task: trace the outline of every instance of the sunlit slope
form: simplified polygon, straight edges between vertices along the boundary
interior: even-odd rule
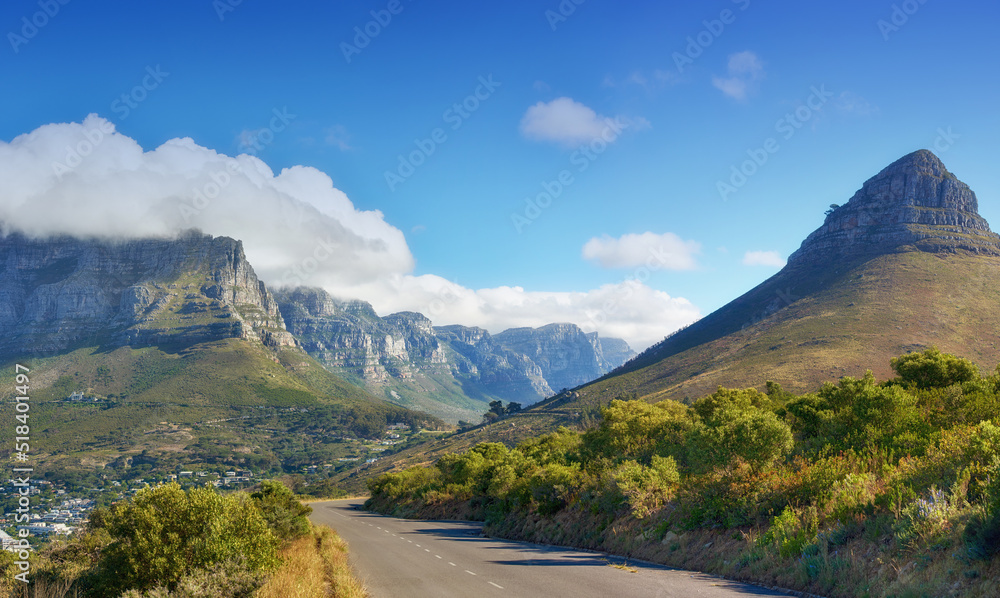
[[[892,376],[888,360],[900,354],[930,346],[971,359],[984,369],[993,369],[1000,360],[997,331],[1000,327],[1000,257],[964,253],[931,253],[920,251],[907,251],[880,256],[857,265],[831,269],[807,268],[785,272],[708,317],[704,325],[690,328],[665,343],[661,350],[682,349],[634,371],[612,375],[578,390],[579,399],[552,408],[564,410],[606,401],[629,392],[651,401],[666,399],[691,400],[711,392],[719,385],[730,387],[761,386],[768,380],[776,381],[793,393],[816,389],[822,382],[847,375],[860,376],[870,367],[879,379]],[[765,313],[769,295],[781,302],[788,298],[792,301],[762,319],[753,313]],[[713,332],[732,330],[713,339]]]

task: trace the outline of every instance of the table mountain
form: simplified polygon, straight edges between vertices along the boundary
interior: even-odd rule
[[[48,355],[85,345],[101,345],[108,349],[122,346],[187,345],[227,338],[256,339],[272,347],[294,345],[294,339],[286,332],[276,303],[263,283],[258,280],[238,240],[190,232],[178,239],[155,239],[116,241],[70,238],[32,239],[16,233],[0,238],[0,362],[30,355]]]

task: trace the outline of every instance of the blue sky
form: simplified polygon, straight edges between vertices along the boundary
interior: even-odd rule
[[[0,7],[2,109],[0,140],[7,142],[51,123],[81,123],[93,112],[113,124],[124,154],[131,139],[149,153],[171,139],[191,138],[191,156],[253,154],[274,172],[302,165],[325,172],[350,203],[337,196],[326,207],[310,185],[279,184],[279,191],[322,213],[327,229],[355,231],[371,255],[337,254],[303,282],[372,301],[381,313],[407,308],[428,313],[436,323],[467,323],[497,329],[563,319],[642,346],[723,305],[771,275],[821,221],[828,204],[846,202],[867,178],[910,150],[930,148],[979,195],[982,215],[1000,224],[998,153],[997,4],[985,1],[865,2],[810,3],[749,0],[701,2],[524,1],[483,3],[421,1],[297,2],[183,0],[161,3],[10,0]],[[265,280],[277,284],[292,263],[308,259],[312,250],[253,243],[273,222],[239,225],[206,216],[195,222],[210,234],[239,234]],[[130,213],[144,225],[160,213],[120,207],[127,197],[97,196],[92,173],[82,170],[58,194],[93,212]],[[36,232],[80,232],[43,221],[48,199],[25,174],[1,214],[16,227],[26,211]],[[750,156],[748,151],[768,156],[735,192],[718,189]],[[567,171],[573,180],[537,214],[526,205]],[[616,117],[625,130],[582,154]],[[640,271],[651,247],[667,257],[655,271]],[[25,141],[4,155],[37,156],[45,152]],[[387,182],[387,172],[399,175],[400,155],[414,167],[411,175]],[[49,141],[54,156],[76,142]],[[94,171],[117,173],[94,158]]]

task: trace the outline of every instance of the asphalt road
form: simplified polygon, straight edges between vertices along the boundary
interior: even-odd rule
[[[597,553],[480,537],[482,524],[469,522],[417,521],[386,517],[359,510],[363,500],[350,499],[313,503],[313,522],[331,526],[348,542],[350,562],[373,598],[524,597],[621,598],[635,596],[658,598],[780,596],[784,594],[711,576],[646,564],[628,563],[637,573],[611,566],[624,563],[623,559]]]

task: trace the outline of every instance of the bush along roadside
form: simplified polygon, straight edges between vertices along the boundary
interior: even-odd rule
[[[830,596],[995,596],[1000,577],[1000,369],[983,377],[969,361],[931,349],[892,360],[896,378],[878,383],[871,374],[826,384],[815,392],[796,396],[769,382],[765,389],[721,389],[688,405],[676,402],[614,401],[602,410],[599,424],[583,433],[562,429],[511,448],[491,442],[438,460],[433,467],[414,468],[369,480],[368,509],[404,517],[483,519],[490,535],[586,548]]]
[[[363,586],[351,574],[346,558],[347,546],[330,528],[312,526],[307,517],[313,509],[299,502],[293,493],[278,481],[264,481],[256,492],[221,493],[209,486],[184,491],[176,482],[140,490],[131,500],[92,512],[86,531],[67,540],[54,541],[32,556],[30,583],[15,582],[13,563],[2,559],[4,595],[49,598],[72,596],[87,598],[233,598],[287,596],[289,588],[295,588],[295,596],[331,596],[354,598],[366,596]]]

